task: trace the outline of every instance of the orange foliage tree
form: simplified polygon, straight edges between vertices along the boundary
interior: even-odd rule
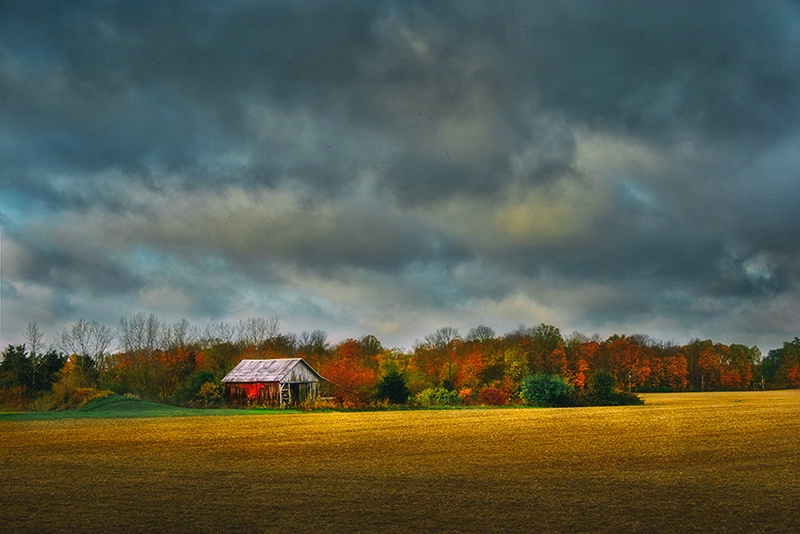
[[[377,361],[375,367],[367,366],[361,346],[358,341],[350,339],[341,343],[335,348],[331,359],[320,366],[320,374],[331,383],[332,395],[340,405],[348,407],[357,407],[365,405],[370,399],[378,380]]]

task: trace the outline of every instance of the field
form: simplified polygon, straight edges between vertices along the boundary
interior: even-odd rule
[[[192,414],[160,417],[93,418],[18,421],[0,417],[0,523],[5,531],[102,531],[409,532],[593,531],[682,532],[690,531],[759,532],[797,531],[800,521],[800,390],[759,392],[659,394],[644,395],[646,405],[615,408],[438,410],[354,413],[278,413],[196,416]]]

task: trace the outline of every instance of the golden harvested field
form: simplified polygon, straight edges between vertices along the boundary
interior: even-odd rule
[[[590,531],[687,532],[783,532],[800,530],[800,390],[728,393],[649,394],[644,406],[612,408],[457,410],[108,419],[65,419],[50,421],[0,421],[0,529],[4,531],[177,531],[332,532],[573,532]]]

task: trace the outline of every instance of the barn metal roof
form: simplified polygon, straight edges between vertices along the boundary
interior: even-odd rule
[[[292,358],[288,359],[265,359],[261,360],[249,359],[243,360],[223,378],[222,382],[227,383],[231,382],[236,383],[277,382],[285,383],[298,382],[311,382],[325,380],[301,358]]]

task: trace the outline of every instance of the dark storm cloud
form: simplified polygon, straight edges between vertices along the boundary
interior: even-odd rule
[[[12,238],[18,266],[4,271],[20,299],[48,288],[59,293],[60,307],[90,311],[103,294],[125,296],[125,306],[198,310],[198,314],[242,313],[246,303],[268,301],[329,318],[340,304],[346,317],[364,315],[351,293],[369,301],[373,315],[387,314],[399,300],[405,313],[447,320],[449,308],[467,310],[475,301],[499,316],[522,310],[573,320],[573,326],[641,324],[642,317],[679,325],[727,312],[792,300],[800,281],[797,142],[800,138],[800,10],[791,2],[247,2],[15,2],[0,6],[0,219]],[[781,305],[759,320],[779,332]]]
[[[54,166],[86,172],[116,165],[137,170],[141,178],[149,166],[194,170],[193,180],[210,179],[196,163],[252,143],[245,125],[248,101],[328,117],[342,128],[314,148],[339,144],[353,129],[366,129],[397,143],[402,156],[389,166],[390,186],[409,195],[422,190],[419,200],[455,191],[483,194],[501,187],[508,176],[509,155],[528,143],[542,144],[522,118],[541,109],[565,116],[571,124],[675,141],[676,136],[701,135],[708,138],[743,136],[754,142],[784,132],[798,121],[797,57],[787,38],[786,8],[754,9],[746,3],[657,3],[601,6],[591,3],[507,5],[505,9],[465,5],[315,4],[236,4],[225,8],[176,2],[132,6],[125,3],[84,4],[71,10],[55,4],[48,14],[41,4],[25,6],[5,21],[10,35],[6,55],[22,50],[23,65],[5,76],[10,105],[3,123],[17,126]],[[236,179],[276,181],[278,173],[298,174],[333,190],[352,177],[333,164],[334,173],[308,172],[309,167],[331,168],[323,152],[307,154],[304,166],[269,165],[270,145],[261,147],[261,161]],[[441,135],[443,124],[488,111],[493,119],[479,126],[494,129],[481,142],[481,161],[462,161]],[[420,154],[419,142],[437,145],[435,154]],[[571,152],[565,151],[555,168],[569,168]],[[24,172],[29,166],[25,158],[15,170]],[[420,168],[408,169],[418,159]]]
[[[4,19],[10,45],[3,50],[9,59],[4,78],[8,97],[16,104],[7,108],[6,121],[33,135],[51,136],[40,141],[57,150],[52,156],[57,164],[73,164],[82,169],[102,168],[112,163],[135,168],[151,162],[171,168],[190,165],[198,156],[246,141],[241,100],[250,98],[291,108],[301,105],[323,110],[331,102],[324,96],[343,83],[352,81],[353,50],[362,44],[357,27],[364,25],[365,16],[356,10],[320,6],[316,9],[279,4],[218,8],[209,4],[173,2],[137,4],[105,2],[97,4],[85,3],[68,9],[62,4],[13,4],[17,11]]]
[[[711,137],[747,136],[751,141],[762,135],[778,135],[795,126],[800,108],[796,70],[798,65],[796,24],[797,8],[788,3],[773,3],[756,9],[750,2],[665,2],[604,4],[589,2],[560,3],[544,19],[531,12],[530,36],[534,41],[529,50],[529,79],[536,80],[545,106],[563,110],[577,121],[593,126],[645,137],[665,137],[669,140],[694,132]]]

